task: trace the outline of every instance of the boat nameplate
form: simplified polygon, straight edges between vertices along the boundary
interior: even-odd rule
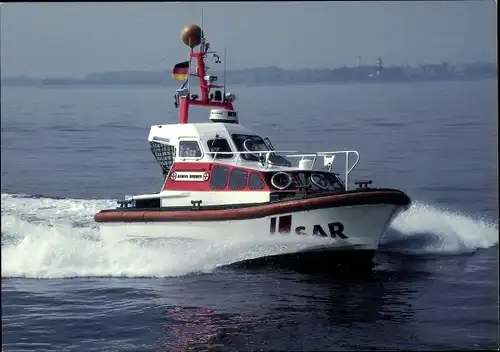
[[[209,180],[210,176],[211,175],[207,172],[189,172],[175,171],[170,174],[170,178],[172,181],[193,182],[205,182]]]

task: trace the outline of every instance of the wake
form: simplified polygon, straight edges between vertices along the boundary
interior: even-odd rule
[[[100,276],[127,277],[163,277],[184,275],[195,272],[209,272],[220,266],[247,259],[279,253],[283,249],[301,245],[291,237],[264,243],[251,240],[230,242],[225,239],[205,241],[190,241],[181,239],[152,245],[144,242],[109,244],[100,241],[99,227],[93,221],[94,214],[102,208],[114,207],[116,202],[108,200],[92,200],[58,199],[35,196],[1,194],[2,208],[2,244],[1,255],[2,277],[57,278]],[[472,253],[478,250],[498,245],[498,226],[483,219],[474,219],[466,215],[444,210],[426,204],[415,202],[409,210],[396,218],[381,243],[381,250],[416,255],[456,255]]]

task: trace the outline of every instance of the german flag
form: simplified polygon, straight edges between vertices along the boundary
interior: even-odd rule
[[[189,61],[187,61],[176,64],[173,69],[172,74],[173,79],[180,81],[183,81],[187,79],[189,71]]]

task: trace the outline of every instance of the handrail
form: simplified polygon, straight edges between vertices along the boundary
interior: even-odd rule
[[[257,154],[258,154],[260,158],[265,153],[265,157],[263,165],[266,169],[268,167],[269,163],[269,158],[271,154],[282,153],[293,153],[297,151],[278,151],[272,150],[270,151],[248,151],[226,152],[205,152],[206,154],[211,155],[216,155],[220,154],[225,155],[230,155],[235,154],[239,157],[236,160],[237,163],[240,159],[241,155],[248,154],[256,155]]]
[[[343,154],[345,155],[345,175],[344,173],[345,181],[345,190],[348,190],[348,178],[351,171],[356,167],[360,160],[360,157],[358,152],[354,150],[345,150],[343,151],[320,152],[304,154],[286,155],[288,157],[302,157],[301,161],[306,157],[314,157],[312,167],[314,167],[315,161],[318,156],[323,156],[324,160],[324,164],[325,166],[329,165],[328,171],[331,171],[333,167],[334,158],[336,155]],[[353,165],[349,168],[350,160],[350,155],[353,154],[356,156],[356,160]]]
[[[278,151],[272,150],[270,151],[241,151],[221,152],[205,152],[208,154],[241,154],[257,154],[264,153],[268,154],[277,153],[292,153],[297,151]]]
[[[354,150],[333,151],[327,152],[322,152],[299,154],[285,154],[288,153],[296,153],[296,151],[281,151],[277,150],[259,151],[242,151],[220,152],[215,152],[207,151],[204,146],[201,147],[203,155],[215,155],[219,154],[226,155],[237,155],[238,157],[236,160],[237,164],[241,160],[240,157],[245,154],[257,154],[260,156],[265,155],[263,166],[266,168],[269,166],[269,158],[271,154],[276,154],[280,153],[289,158],[300,158],[304,161],[304,158],[311,157],[313,162],[309,170],[313,169],[317,159],[317,157],[322,156],[324,161],[324,166],[328,166],[328,171],[331,172],[333,167],[335,156],[341,154],[345,155],[345,171],[344,176],[345,190],[348,190],[348,178],[350,174],[360,161],[360,157],[358,152]],[[350,161],[350,155],[352,154],[356,155],[356,159],[353,165],[349,167]],[[154,140],[158,143],[167,145],[171,145],[163,141]],[[175,165],[175,158],[173,163]],[[197,159],[199,160],[204,157]]]
[[[264,167],[267,168],[269,164],[269,156],[273,153],[277,154],[280,153],[285,157],[292,158],[300,158],[303,160],[308,157],[313,158],[312,161],[311,170],[313,169],[318,157],[323,157],[324,165],[328,167],[328,171],[331,172],[336,155],[345,155],[344,185],[346,190],[348,190],[349,179],[349,175],[354,169],[360,161],[360,157],[358,152],[354,150],[335,151],[299,154],[285,154],[288,153],[296,153],[296,151],[277,151],[274,150],[270,151],[248,151],[226,152],[204,152],[209,155],[214,155],[218,154],[229,155],[233,154],[238,155],[237,162],[242,154],[259,154],[259,156],[265,155],[265,160]],[[356,157],[355,162],[350,167],[350,157],[353,153]]]

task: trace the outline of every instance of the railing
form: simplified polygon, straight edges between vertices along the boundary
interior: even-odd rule
[[[268,168],[273,165],[269,160],[270,154],[287,153],[294,153],[297,151],[276,151],[240,151],[236,152],[230,151],[232,152],[210,152],[204,151],[204,154],[211,155],[215,157],[218,155],[236,155],[237,157],[234,163],[240,165],[246,163],[253,164],[255,161],[250,160],[242,160],[241,156],[249,154],[254,155],[259,157],[259,162],[264,168]],[[216,161],[221,161],[220,159]]]
[[[345,190],[348,190],[348,181],[349,175],[357,165],[359,163],[360,157],[358,152],[353,150],[347,150],[345,151],[319,152],[315,153],[304,154],[286,155],[286,157],[291,158],[302,158],[299,160],[311,160],[311,159],[307,159],[308,157],[312,158],[311,168],[309,169],[313,169],[317,159],[317,157],[323,157],[323,164],[327,171],[332,172],[336,154],[337,155],[345,155],[345,170],[344,176]],[[350,166],[350,154],[356,155],[356,159],[353,165]]]
[[[271,154],[283,154],[280,156],[291,158],[301,158],[299,161],[299,168],[306,166],[304,162],[301,166],[300,161],[307,160],[311,160],[311,162],[306,170],[312,170],[318,157],[323,157],[323,164],[328,172],[332,172],[335,156],[341,154],[345,155],[345,170],[344,177],[345,189],[348,190],[348,179],[349,175],[357,165],[359,163],[360,157],[358,152],[353,150],[340,151],[322,152],[303,154],[286,154],[289,153],[296,153],[296,151],[278,151],[274,150],[266,151],[249,151],[213,152],[207,151],[202,146],[202,156],[198,158],[189,158],[189,159],[198,161],[203,159],[205,154],[214,156],[219,155],[235,155],[238,157],[232,162],[238,165],[244,164],[251,165],[255,162],[253,161],[242,161],[241,156],[246,154],[257,155],[259,156],[259,161],[256,161],[265,168],[274,167],[284,167],[270,162],[269,161]],[[356,156],[356,160],[352,166],[349,166],[351,153]],[[166,141],[154,140],[160,144],[169,145]],[[179,157],[175,157],[174,164],[177,159],[184,160],[186,158]],[[168,178],[171,170],[171,168],[166,177]],[[216,160],[222,163],[222,160]]]
[[[214,156],[219,155],[236,155],[237,157],[234,163],[239,165],[244,164],[251,164],[254,162],[250,161],[242,160],[241,156],[246,154],[259,155],[259,162],[264,168],[283,167],[279,165],[273,165],[273,163],[269,161],[271,154],[281,155],[286,158],[300,158],[298,167],[307,170],[313,170],[318,157],[323,157],[323,165],[328,172],[332,172],[336,155],[345,155],[345,163],[344,178],[345,188],[347,191],[348,187],[349,175],[357,165],[359,163],[360,157],[358,152],[353,150],[311,153],[303,154],[286,154],[289,153],[296,153],[296,151],[276,151],[256,151],[248,152],[250,151],[236,152],[210,152],[204,151],[205,154]],[[350,155],[355,155],[356,159],[352,166],[350,166]],[[299,163],[304,160],[312,161],[309,163]],[[217,161],[224,162],[223,160],[219,160]],[[308,167],[306,168],[300,166],[302,166]]]

